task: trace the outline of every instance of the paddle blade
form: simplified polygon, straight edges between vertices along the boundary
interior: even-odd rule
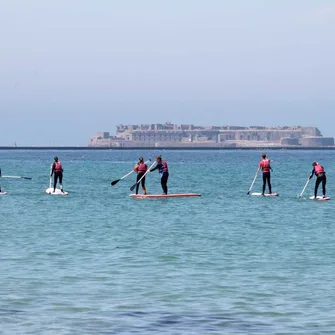
[[[121,179],[117,179],[119,180],[115,180],[111,182],[112,187],[113,186],[117,184]]]
[[[130,187],[130,191],[133,191],[135,188],[137,184],[136,182],[135,184]]]

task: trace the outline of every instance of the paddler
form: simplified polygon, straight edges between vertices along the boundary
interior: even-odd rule
[[[323,166],[317,162],[313,162],[312,164],[313,168],[311,175],[310,174],[309,179],[313,179],[312,178],[314,174],[316,175],[316,179],[314,193],[314,199],[318,198],[317,197],[318,188],[321,182],[322,182],[322,186],[323,198],[327,197],[326,196],[326,174],[325,170]]]
[[[139,186],[140,183],[138,183],[141,178],[141,180],[142,190],[145,196],[147,193],[145,185],[145,178],[144,174],[147,172],[148,168],[147,164],[145,164],[143,157],[140,157],[137,164],[134,166],[134,170],[137,174],[137,176],[136,183],[137,181],[136,188],[136,194],[138,194]]]
[[[61,192],[64,192],[62,183],[63,175],[63,168],[61,162],[60,163],[57,156],[54,157],[54,162],[52,166],[52,169],[50,177],[52,177],[53,174],[54,176],[54,188],[53,193],[55,193],[57,182],[58,178],[60,184]]]
[[[161,186],[163,190],[163,194],[166,195],[168,194],[168,190],[167,183],[169,175],[168,166],[166,161],[162,160],[162,158],[161,156],[157,156],[156,159],[156,166],[150,170],[150,172],[155,171],[157,168],[159,171],[159,173],[161,177]]]
[[[262,170],[263,176],[263,182],[262,195],[264,196],[266,186],[266,182],[268,184],[269,194],[272,194],[271,178],[271,174],[270,170],[273,171],[273,170],[270,164],[270,161],[267,157],[265,153],[262,153],[261,156],[262,160],[260,161],[258,169],[256,173],[258,174],[259,171]]]

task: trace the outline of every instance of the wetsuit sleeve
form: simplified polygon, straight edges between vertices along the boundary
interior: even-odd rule
[[[52,176],[55,170],[55,163],[53,163],[52,167],[51,176]]]
[[[151,171],[149,172],[152,172],[162,167],[163,165],[164,164],[160,163],[158,164],[153,168],[149,170]]]
[[[310,176],[309,175],[309,179],[311,179],[315,173],[315,168],[313,168],[313,169]]]

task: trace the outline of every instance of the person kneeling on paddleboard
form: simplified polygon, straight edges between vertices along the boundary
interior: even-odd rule
[[[61,192],[64,192],[62,182],[63,174],[63,170],[61,162],[58,161],[58,157],[56,155],[54,158],[54,162],[52,166],[52,169],[50,177],[52,177],[53,174],[54,176],[54,188],[53,193],[55,193],[57,182],[58,178],[60,184]]]
[[[167,195],[168,194],[168,190],[167,183],[169,175],[168,166],[166,162],[167,161],[163,161],[161,156],[157,156],[156,159],[156,166],[150,170],[148,171],[152,172],[158,169],[161,177],[161,186],[163,190],[163,194]]]
[[[134,170],[137,173],[137,177],[136,182],[137,182],[136,187],[136,194],[138,194],[139,186],[139,180],[141,180],[142,189],[145,196],[147,193],[145,185],[145,176],[144,176],[148,169],[148,167],[145,163],[143,157],[140,157],[138,163],[135,165]]]
[[[269,192],[269,194],[272,194],[271,177],[270,169],[272,171],[273,171],[272,167],[270,165],[270,160],[266,158],[266,154],[264,153],[261,154],[262,159],[259,164],[259,166],[257,172],[258,173],[262,168],[263,176],[263,182],[262,195],[264,196],[266,186],[266,182],[268,184]]]
[[[318,188],[321,182],[322,182],[323,199],[324,198],[326,197],[326,174],[325,170],[323,166],[317,162],[313,162],[312,164],[313,168],[311,175],[310,174],[309,179],[312,179],[313,175],[315,174],[317,178],[316,179],[314,193],[314,199],[317,199],[317,196]]]

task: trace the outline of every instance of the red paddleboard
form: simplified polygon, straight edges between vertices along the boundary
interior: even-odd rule
[[[268,194],[270,193],[265,193],[264,196],[266,197],[279,196],[279,195],[278,193],[274,193]],[[262,196],[262,193],[251,193],[252,196]]]
[[[183,194],[166,194],[168,195],[162,194],[163,195],[157,194],[144,195],[142,194],[130,194],[131,197],[140,199],[153,198],[167,198],[186,197],[198,197],[202,195],[195,193],[185,193]]]
[[[315,200],[314,196],[313,196],[309,198],[312,200],[327,201],[331,199],[332,198],[328,197],[323,198],[322,196],[317,196]]]

